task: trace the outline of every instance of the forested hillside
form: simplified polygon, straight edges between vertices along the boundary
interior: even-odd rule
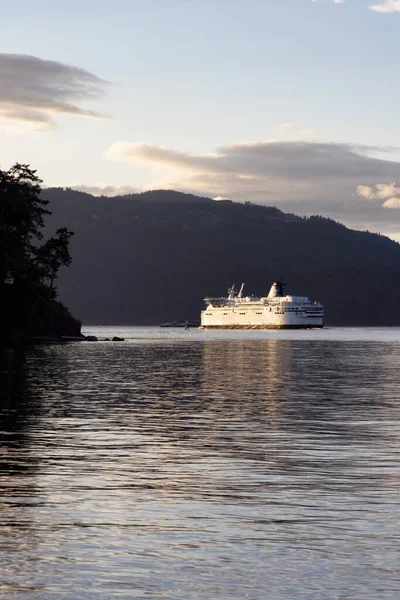
[[[85,324],[157,324],[169,320],[198,318],[204,295],[224,295],[229,284],[245,282],[247,293],[266,294],[272,281],[283,276],[288,283],[287,293],[309,296],[325,304],[327,324],[400,325],[400,245],[383,236],[351,230],[331,220],[319,217],[301,218],[272,207],[212,200],[171,191],[157,191],[134,195],[100,198],[68,189],[52,188],[43,191],[43,198],[50,200],[53,213],[49,219],[49,227],[54,230],[54,225],[67,227],[76,233],[71,242],[72,267],[59,274],[58,287],[60,297]]]

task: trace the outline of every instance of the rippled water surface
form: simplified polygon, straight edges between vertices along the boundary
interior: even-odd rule
[[[35,347],[23,357],[8,354],[2,358],[0,417],[0,598],[21,600],[138,598],[199,599],[366,599],[383,600],[400,598],[400,329],[337,329],[302,332],[210,332],[141,328],[121,329],[93,328],[88,332],[103,337],[123,335],[125,342],[97,342]]]

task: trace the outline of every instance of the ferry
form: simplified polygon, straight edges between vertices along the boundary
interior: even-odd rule
[[[311,300],[307,297],[301,296],[284,295],[284,284],[282,280],[273,282],[267,297],[243,296],[244,282],[237,293],[234,285],[228,289],[228,297],[207,297],[203,299],[207,306],[201,313],[201,328],[206,329],[300,329],[323,328],[324,308],[320,302]]]

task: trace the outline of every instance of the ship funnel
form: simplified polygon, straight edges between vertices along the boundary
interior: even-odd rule
[[[272,285],[269,292],[268,297],[269,298],[278,297],[282,297],[284,296],[283,289],[284,284],[283,281],[275,281]]]

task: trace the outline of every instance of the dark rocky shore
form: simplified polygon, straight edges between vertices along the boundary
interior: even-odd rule
[[[0,318],[1,347],[10,347],[38,342],[54,341],[80,340],[85,338],[81,333],[81,322],[72,316],[68,309],[61,303],[52,299],[46,299],[35,294],[33,290],[21,295],[13,285],[2,285],[3,308]]]

